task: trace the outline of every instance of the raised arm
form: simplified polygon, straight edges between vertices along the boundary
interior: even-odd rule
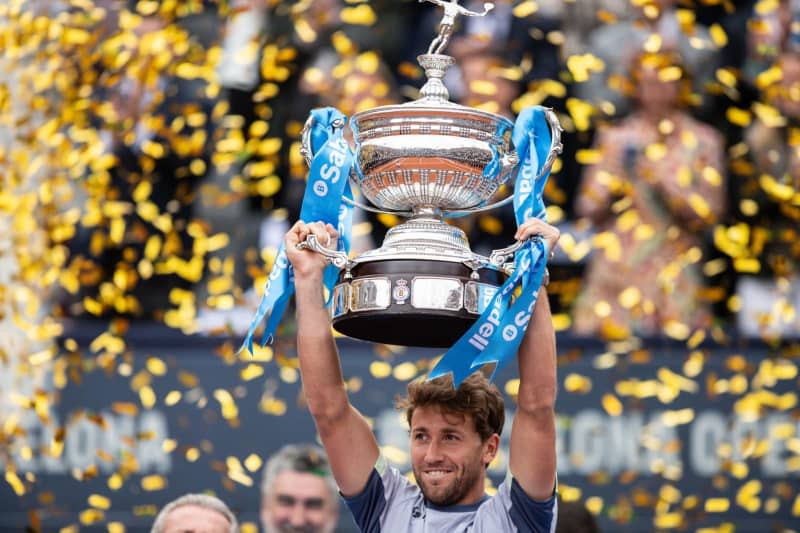
[[[366,420],[350,403],[345,388],[338,353],[332,333],[329,315],[324,305],[323,286],[323,272],[327,262],[319,255],[309,250],[298,250],[295,246],[313,232],[324,246],[335,248],[338,235],[333,226],[320,223],[307,224],[299,220],[285,236],[285,249],[294,269],[297,322],[297,342],[303,388],[306,401],[329,459],[334,476],[341,492],[346,496],[354,496],[362,491],[377,460],[379,452],[376,440]]]
[[[510,471],[527,495],[536,500],[545,500],[553,494],[556,477],[556,449],[555,400],[557,387],[555,334],[546,289],[542,287],[518,354],[520,380],[517,409],[512,426],[510,453]],[[559,230],[537,219],[532,219],[525,222],[518,230],[516,239],[524,239],[537,234],[542,236],[548,244],[548,250],[554,249],[559,238]]]

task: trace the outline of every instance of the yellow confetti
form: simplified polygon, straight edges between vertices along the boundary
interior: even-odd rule
[[[94,508],[102,510],[106,510],[110,509],[111,505],[110,499],[104,496],[96,494],[91,494],[87,500],[89,505]]]
[[[115,413],[130,416],[135,416],[138,412],[138,408],[136,404],[128,402],[114,402],[111,407],[111,408]]]
[[[149,372],[156,376],[164,376],[167,372],[167,367],[165,363],[161,359],[154,357],[149,357],[146,362],[146,366]]]
[[[704,507],[705,511],[711,513],[716,513],[727,512],[730,507],[730,501],[726,498],[708,498],[705,502]]]
[[[162,476],[158,475],[150,475],[144,476],[141,480],[141,485],[142,489],[148,492],[163,490],[167,485],[166,479]]]
[[[286,403],[282,400],[272,397],[264,397],[259,404],[259,407],[262,412],[275,416],[281,416],[286,413],[287,409]]]
[[[24,484],[22,482],[15,472],[10,470],[6,470],[5,475],[5,479],[7,483],[11,486],[17,496],[23,496],[26,492]]]
[[[105,514],[102,510],[96,509],[89,509],[82,511],[79,515],[79,520],[81,524],[86,525],[91,525],[105,520]]]
[[[262,459],[258,455],[254,454],[250,454],[244,461],[244,465],[248,471],[255,473],[259,471],[263,463]]]
[[[653,54],[657,53],[661,50],[662,46],[662,39],[660,34],[656,33],[651,33],[647,38],[643,45],[643,49],[648,52]]]
[[[245,381],[249,381],[257,378],[263,375],[264,371],[263,367],[257,364],[250,364],[240,371],[240,378]]]
[[[341,21],[348,24],[370,26],[375,24],[377,17],[375,13],[368,4],[360,4],[354,7],[347,7],[342,9],[341,14]]]
[[[565,377],[564,384],[565,390],[571,393],[585,394],[590,392],[592,388],[592,382],[590,378],[575,373],[571,373]]]
[[[374,361],[370,363],[369,370],[371,375],[376,378],[379,379],[385,378],[391,375],[392,369],[391,365],[383,361]]]
[[[411,379],[416,376],[417,372],[417,366],[410,362],[405,362],[398,365],[393,369],[392,373],[394,378],[401,381],[407,381]]]
[[[520,18],[525,18],[536,13],[539,9],[537,2],[533,0],[525,0],[513,6],[515,7],[512,12],[515,17]]]
[[[592,149],[581,149],[576,152],[576,161],[583,165],[587,165],[600,163],[603,159],[603,154],[600,150]]]
[[[623,408],[622,404],[617,397],[611,394],[607,393],[603,395],[601,402],[604,409],[610,416],[618,416],[623,413]]]
[[[156,404],[157,400],[156,394],[150,386],[144,386],[139,389],[139,393],[140,401],[143,407],[147,409],[150,409]]]

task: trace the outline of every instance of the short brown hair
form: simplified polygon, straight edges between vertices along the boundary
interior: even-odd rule
[[[480,372],[475,372],[463,381],[457,389],[453,387],[453,380],[449,374],[432,380],[418,380],[409,384],[407,397],[397,399],[396,405],[399,410],[405,411],[406,419],[410,427],[413,413],[417,407],[437,405],[446,413],[472,416],[475,425],[475,429],[484,441],[493,435],[502,433],[505,417],[504,401],[498,389]]]

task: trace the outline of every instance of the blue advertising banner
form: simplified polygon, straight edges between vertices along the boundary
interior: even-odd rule
[[[73,525],[73,531],[107,531],[110,523],[125,525],[125,531],[148,531],[156,511],[167,502],[187,492],[212,491],[233,507],[241,521],[257,528],[261,471],[266,458],[285,443],[315,441],[314,425],[304,407],[292,340],[278,338],[274,347],[256,351],[255,357],[235,353],[242,340],[184,335],[160,325],[134,324],[125,337],[125,349],[113,356],[108,333],[82,323],[66,333],[65,353],[54,361],[49,381],[18,414],[0,423],[16,424],[15,441],[1,448],[6,478],[0,482],[0,531],[20,531],[34,524],[49,532]],[[762,532],[799,523],[800,436],[797,401],[798,377],[790,346],[776,349],[754,344],[696,346],[654,342],[620,349],[569,337],[559,337],[558,451],[560,492],[564,499],[580,499],[597,512],[604,531],[696,530],[734,524],[737,532]],[[403,471],[410,471],[407,428],[392,404],[410,379],[420,376],[436,353],[429,350],[391,348],[340,338],[343,367],[354,404],[370,419],[386,458]],[[516,382],[516,364],[508,365],[494,380],[507,397],[508,419],[498,460],[489,469],[493,483],[500,483],[505,473]],[[344,511],[338,532],[355,531],[349,517]]]

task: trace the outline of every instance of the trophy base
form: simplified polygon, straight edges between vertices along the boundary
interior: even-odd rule
[[[342,272],[333,293],[331,312],[333,327],[338,332],[354,338],[377,343],[439,348],[450,347],[464,334],[491,302],[492,298],[507,276],[500,270],[489,266],[474,270],[461,263],[444,261],[412,259],[396,259],[358,263],[348,273]]]

